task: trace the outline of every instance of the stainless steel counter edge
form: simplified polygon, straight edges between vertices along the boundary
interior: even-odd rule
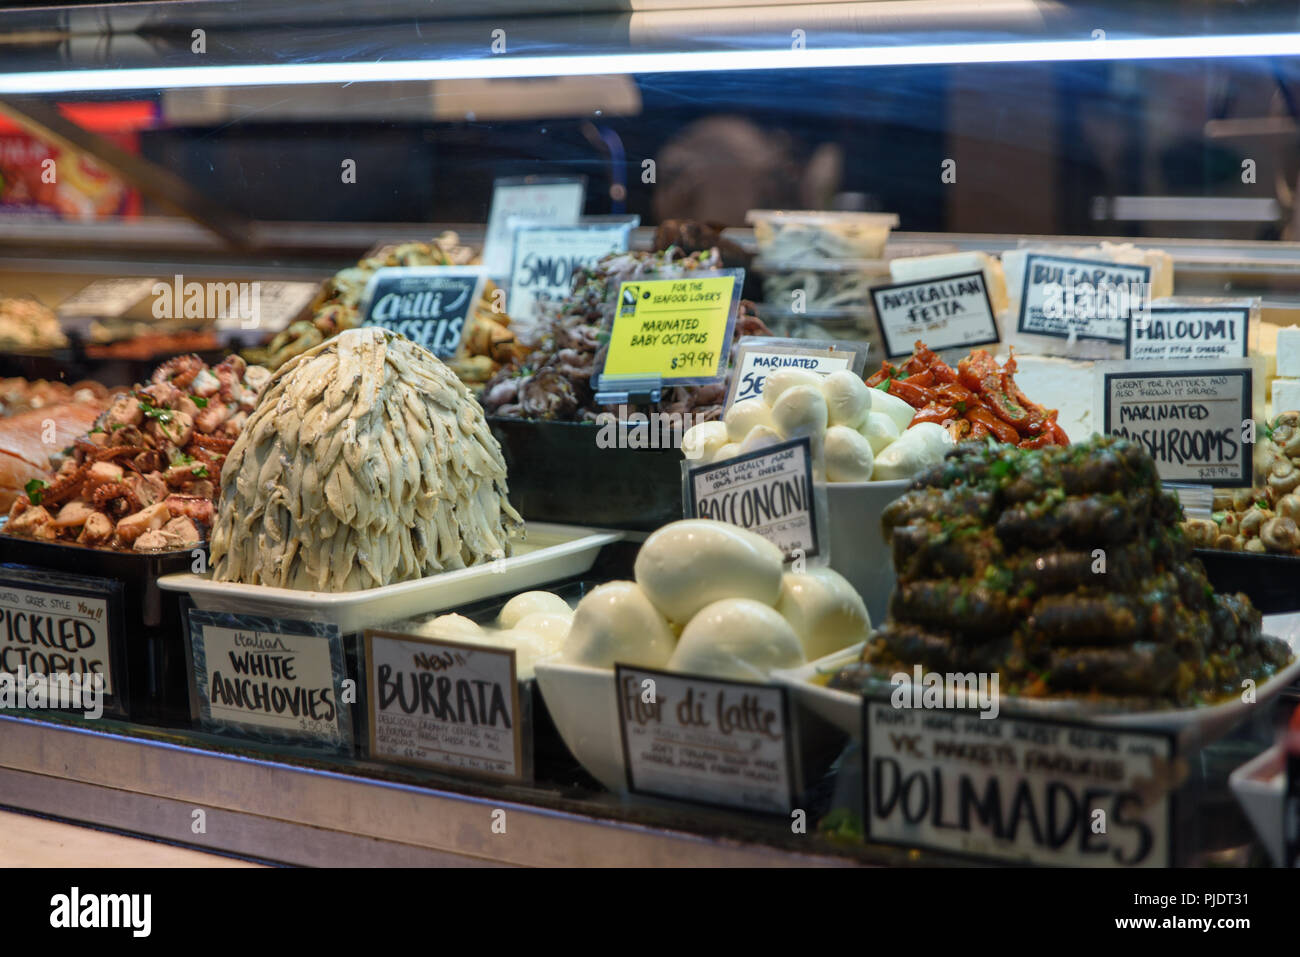
[[[276,862],[340,866],[387,864],[502,864],[528,866],[774,866],[842,865],[852,862],[822,855],[802,855],[770,848],[394,783],[0,714],[0,805]]]

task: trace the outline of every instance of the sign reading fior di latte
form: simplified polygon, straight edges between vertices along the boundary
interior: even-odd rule
[[[923,340],[931,349],[940,350],[998,343],[1001,339],[982,271],[975,271],[918,281],[872,287],[871,294],[886,353],[889,358],[911,354],[918,339]]]
[[[985,721],[978,712],[895,708],[890,700],[869,698],[863,701],[864,821],[868,841],[1018,862],[1083,866],[1166,867],[1172,864],[1171,794],[1173,787],[1173,739],[1165,734],[1007,716]]]
[[[454,356],[465,333],[469,315],[478,302],[487,275],[481,267],[436,267],[385,267],[374,272],[363,293],[360,308],[364,325],[380,327],[404,335],[444,360]]]
[[[494,648],[449,640],[367,631],[364,636],[368,678],[369,742],[371,757],[518,781],[524,776],[522,718],[514,649]]]
[[[1250,434],[1255,418],[1256,373],[1249,359],[1232,361],[1208,360],[1182,363],[1179,368],[1153,370],[1147,362],[1137,361],[1098,366],[1101,407],[1099,418],[1105,434],[1122,436],[1139,442],[1153,457],[1163,482],[1243,487],[1253,484],[1253,447]]]
[[[724,680],[616,665],[616,681],[624,755],[629,791],[771,813],[788,813],[793,806],[796,775],[788,703],[784,687]]]

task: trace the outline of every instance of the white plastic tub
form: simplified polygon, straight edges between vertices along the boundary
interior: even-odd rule
[[[754,209],[747,212],[746,221],[753,226],[760,256],[770,259],[878,259],[882,257],[890,231],[900,223],[897,214],[835,211],[789,211]]]

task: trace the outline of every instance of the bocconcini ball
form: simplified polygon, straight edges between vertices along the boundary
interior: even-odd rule
[[[842,425],[857,430],[865,420],[872,407],[872,391],[858,375],[850,370],[839,370],[826,376],[822,383],[822,390],[827,402],[830,426]]]
[[[865,482],[871,479],[874,463],[874,454],[869,441],[853,429],[842,425],[830,426],[825,433],[823,454],[827,481],[833,482]]]
[[[772,416],[776,429],[788,439],[807,436],[818,436],[826,430],[828,419],[828,410],[826,400],[819,387],[811,385],[795,385],[783,391],[772,407]]]
[[[820,389],[822,378],[819,374],[806,369],[790,368],[778,370],[765,378],[763,389],[763,400],[768,406],[773,406],[783,393],[794,386],[809,386]]]
[[[616,581],[599,586],[583,598],[575,611],[561,655],[563,662],[600,668],[612,668],[616,662],[659,669],[668,663],[676,642],[667,622],[636,582]]]

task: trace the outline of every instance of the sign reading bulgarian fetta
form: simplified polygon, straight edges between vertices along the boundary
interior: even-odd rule
[[[1143,319],[1149,300],[1151,267],[1036,253],[1026,257],[1018,323],[1019,333],[1124,344],[1130,321]]]
[[[871,294],[887,357],[910,355],[917,340],[922,340],[934,351],[996,343],[1001,340],[982,271],[874,287]]]
[[[1186,360],[1245,357],[1248,352],[1250,309],[1248,305],[1220,306],[1173,306],[1153,303],[1145,317],[1129,323],[1125,358],[1149,360]]]
[[[1171,808],[1173,741],[1165,734],[1001,715],[989,721],[972,711],[896,708],[890,700],[868,699],[863,702],[864,818],[867,841],[1015,862],[1075,866],[1166,867],[1172,865]]]
[[[486,277],[481,267],[386,267],[375,271],[363,292],[360,309],[364,325],[380,327],[403,335],[445,360],[454,356],[464,335],[470,314],[479,300]]]
[[[811,467],[810,440],[805,437],[781,443],[721,462],[689,469],[686,516],[727,522],[757,533],[781,549],[787,559],[796,557],[815,558],[821,553]]]
[[[1100,419],[1104,433],[1136,440],[1155,459],[1160,477],[1164,482],[1226,486],[1251,486],[1253,475],[1252,433],[1254,417],[1255,375],[1252,365],[1238,366],[1205,359],[1201,368],[1190,366],[1175,370],[1143,370],[1144,362],[1124,363],[1113,368],[1099,367],[1102,406]]]

